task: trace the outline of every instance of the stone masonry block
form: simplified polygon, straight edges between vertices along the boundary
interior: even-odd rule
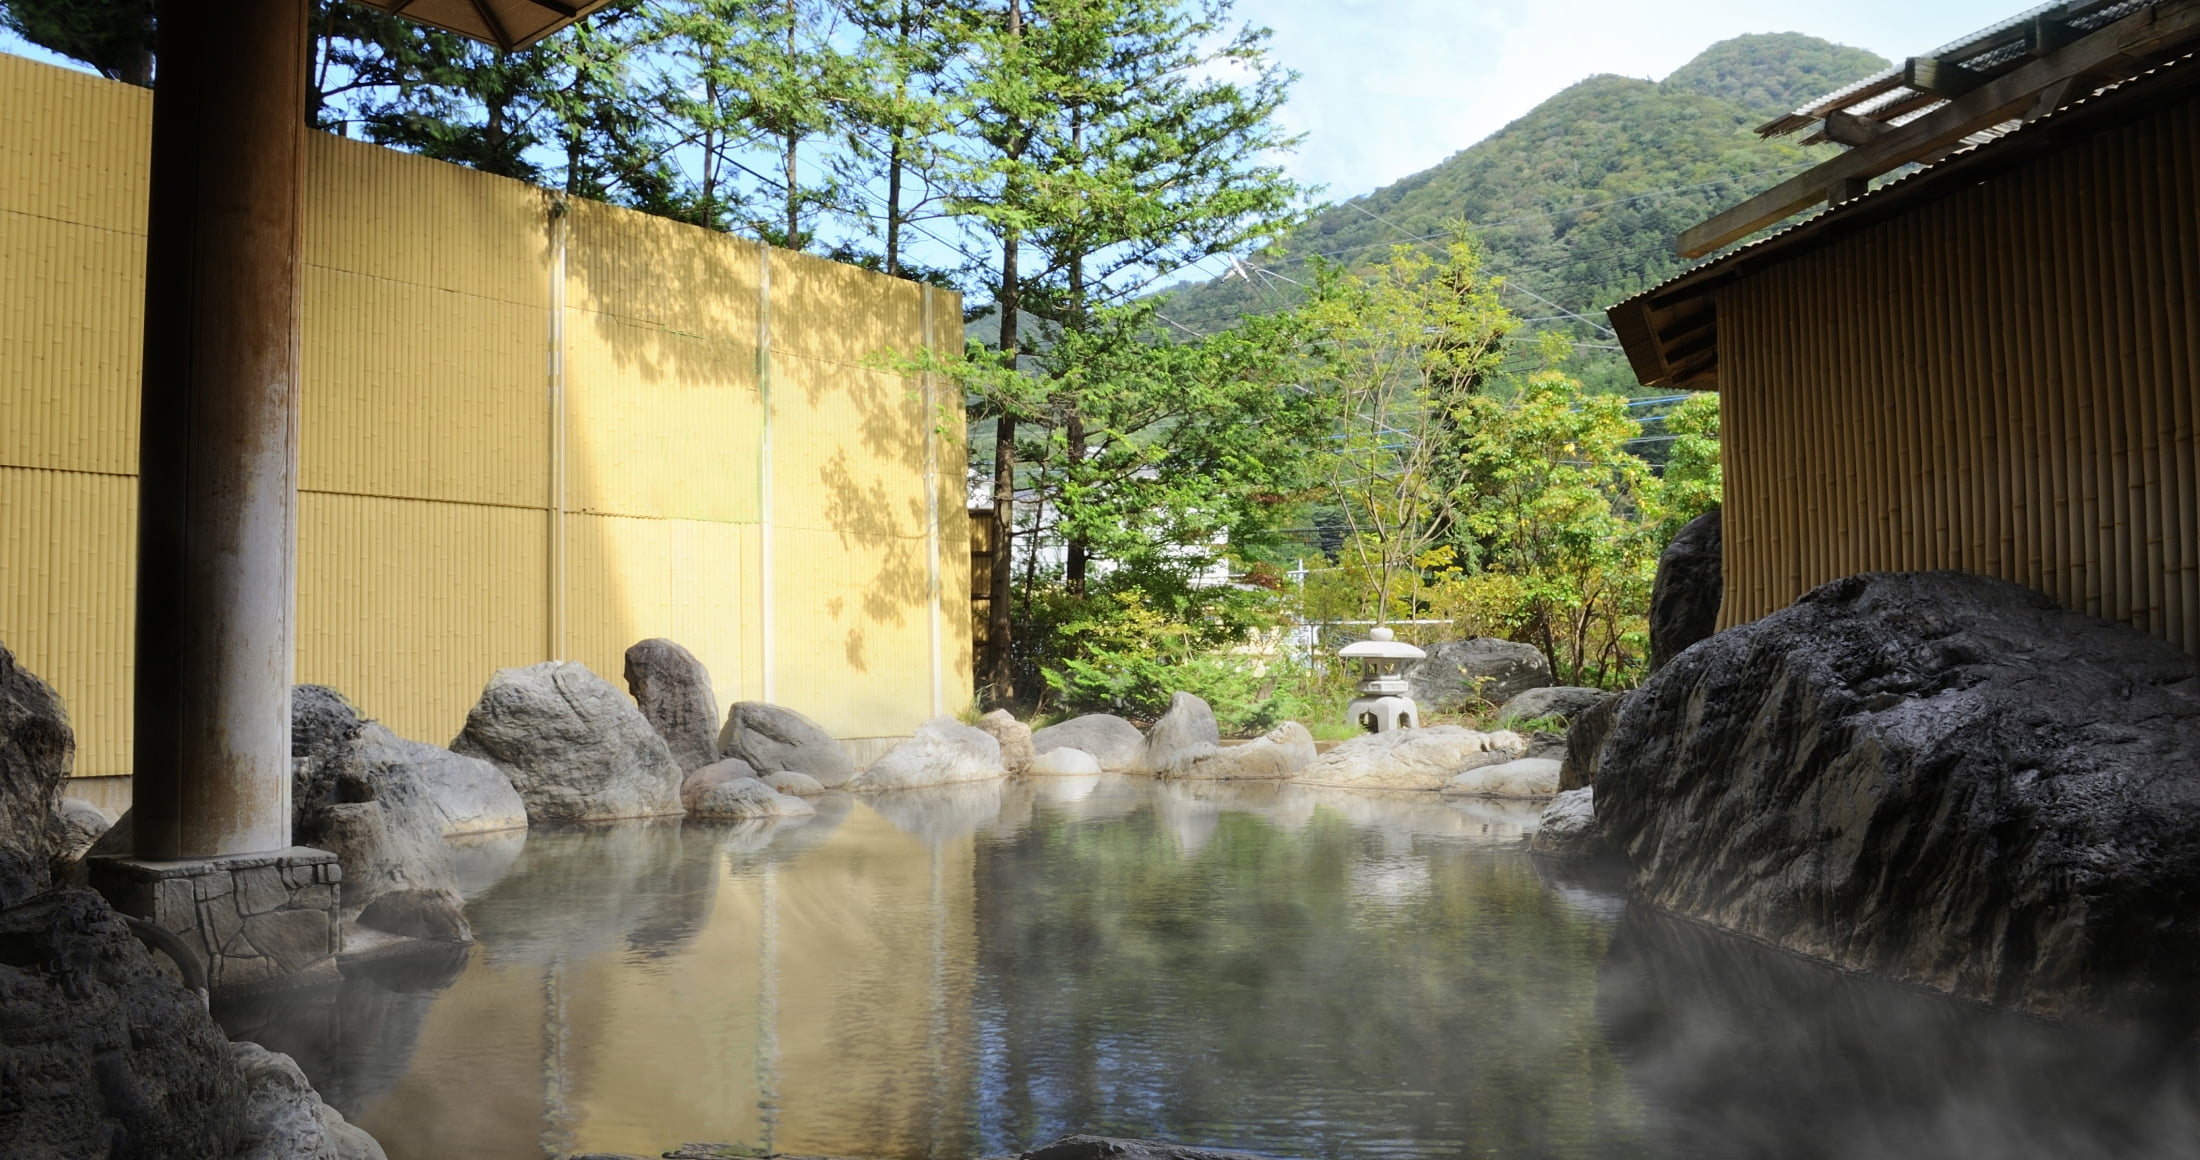
[[[252,916],[244,919],[244,934],[254,947],[279,963],[286,972],[300,971],[333,954],[333,925],[330,912],[321,910],[281,910]]]
[[[235,875],[239,911],[246,916],[258,915],[280,909],[288,903],[290,891],[278,866],[264,866],[237,871]]]

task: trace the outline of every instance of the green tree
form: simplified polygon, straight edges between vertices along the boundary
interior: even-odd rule
[[[0,27],[44,48],[87,64],[108,78],[149,87],[154,79],[154,6],[151,0],[7,0],[0,4]]]
[[[1464,409],[1497,371],[1505,340],[1517,323],[1498,301],[1498,282],[1483,275],[1477,250],[1463,235],[1456,235],[1440,260],[1412,247],[1394,247],[1386,262],[1356,274],[1324,269],[1315,298],[1303,309],[1332,353],[1319,391],[1332,418],[1323,460],[1329,485],[1347,530],[1339,561],[1371,580],[1358,614],[1380,621],[1410,615],[1419,602],[1423,557],[1452,534],[1460,468],[1454,457]]]
[[[1460,429],[1459,527],[1472,549],[1472,563],[1439,581],[1439,604],[1482,602],[1513,622],[1514,636],[1540,647],[1561,683],[1601,686],[1632,683],[1647,652],[1645,618],[1660,541],[1655,535],[1660,495],[1648,465],[1628,448],[1641,432],[1621,397],[1587,392],[1572,378],[1549,370],[1530,376],[1510,399],[1478,394],[1456,405]]]
[[[882,185],[876,208],[858,192],[845,199],[842,209],[880,243],[879,268],[890,275],[903,276],[907,231],[917,222],[945,216],[946,192],[934,178],[933,155],[950,122],[954,71],[962,46],[954,35],[959,26],[936,6],[915,0],[839,0],[841,13],[858,38],[849,58],[841,121],[845,145],[836,159],[836,176],[851,192]]]

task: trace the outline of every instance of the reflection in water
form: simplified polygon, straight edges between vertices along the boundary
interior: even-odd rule
[[[1845,975],[1824,966],[1637,908],[1621,917],[1599,985],[1599,1017],[1650,1109],[1651,1133],[1667,1155],[1736,1159],[1767,1156],[1953,1160],[1966,1157],[2200,1157],[2200,1064],[2193,1039],[2106,1028],[2075,1029],[1955,1003],[1937,995]]]
[[[788,823],[643,823],[530,836],[473,851],[468,910],[481,944],[438,974],[352,978],[328,1007],[295,999],[262,1029],[398,1159],[453,1156],[531,1160],[562,1150],[652,1154],[685,1141],[718,1141],[798,1154],[956,1158],[1013,1151],[1073,1130],[1157,1136],[1305,1157],[2172,1155],[2200,1138],[2189,1049],[2142,1049],[1833,976],[1693,928],[1637,917],[1597,882],[1545,881],[1517,838],[1534,824],[1532,806],[1265,784],[1169,783],[1111,776],[987,783],[873,796],[825,795],[815,818]]]

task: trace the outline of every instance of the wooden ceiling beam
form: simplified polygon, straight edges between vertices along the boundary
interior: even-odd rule
[[[1676,249],[1683,258],[1698,258],[1825,200],[1830,190],[1854,188],[1843,183],[1869,179],[1930,155],[1968,135],[2031,112],[2041,94],[2060,82],[2117,66],[2138,63],[2159,50],[2200,37],[2200,0],[2167,0],[2101,28],[2079,40],[1968,91],[1946,105],[1790,179],[1681,233]]]

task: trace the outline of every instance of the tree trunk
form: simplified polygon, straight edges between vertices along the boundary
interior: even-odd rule
[[[1012,640],[1011,603],[1013,595],[1013,524],[1016,415],[1005,405],[997,421],[994,466],[994,565],[991,572],[987,683],[991,686],[991,704],[1009,706],[1015,695],[1010,653]],[[1017,360],[1019,300],[1018,262],[1020,239],[1013,229],[1004,236],[1001,288],[996,300],[1001,314],[999,344],[1005,364],[1013,371]]]
[[[995,539],[990,591],[988,679],[992,704],[1000,708],[1012,704],[1015,694],[1012,663],[1013,525],[1016,416],[1006,400],[996,426],[994,498]],[[996,301],[1000,314],[999,347],[1006,366],[1013,372],[1017,365],[1020,303],[1019,230],[1004,230],[1002,276]],[[1006,33],[1013,38],[1021,35],[1020,0],[1007,0]]]

